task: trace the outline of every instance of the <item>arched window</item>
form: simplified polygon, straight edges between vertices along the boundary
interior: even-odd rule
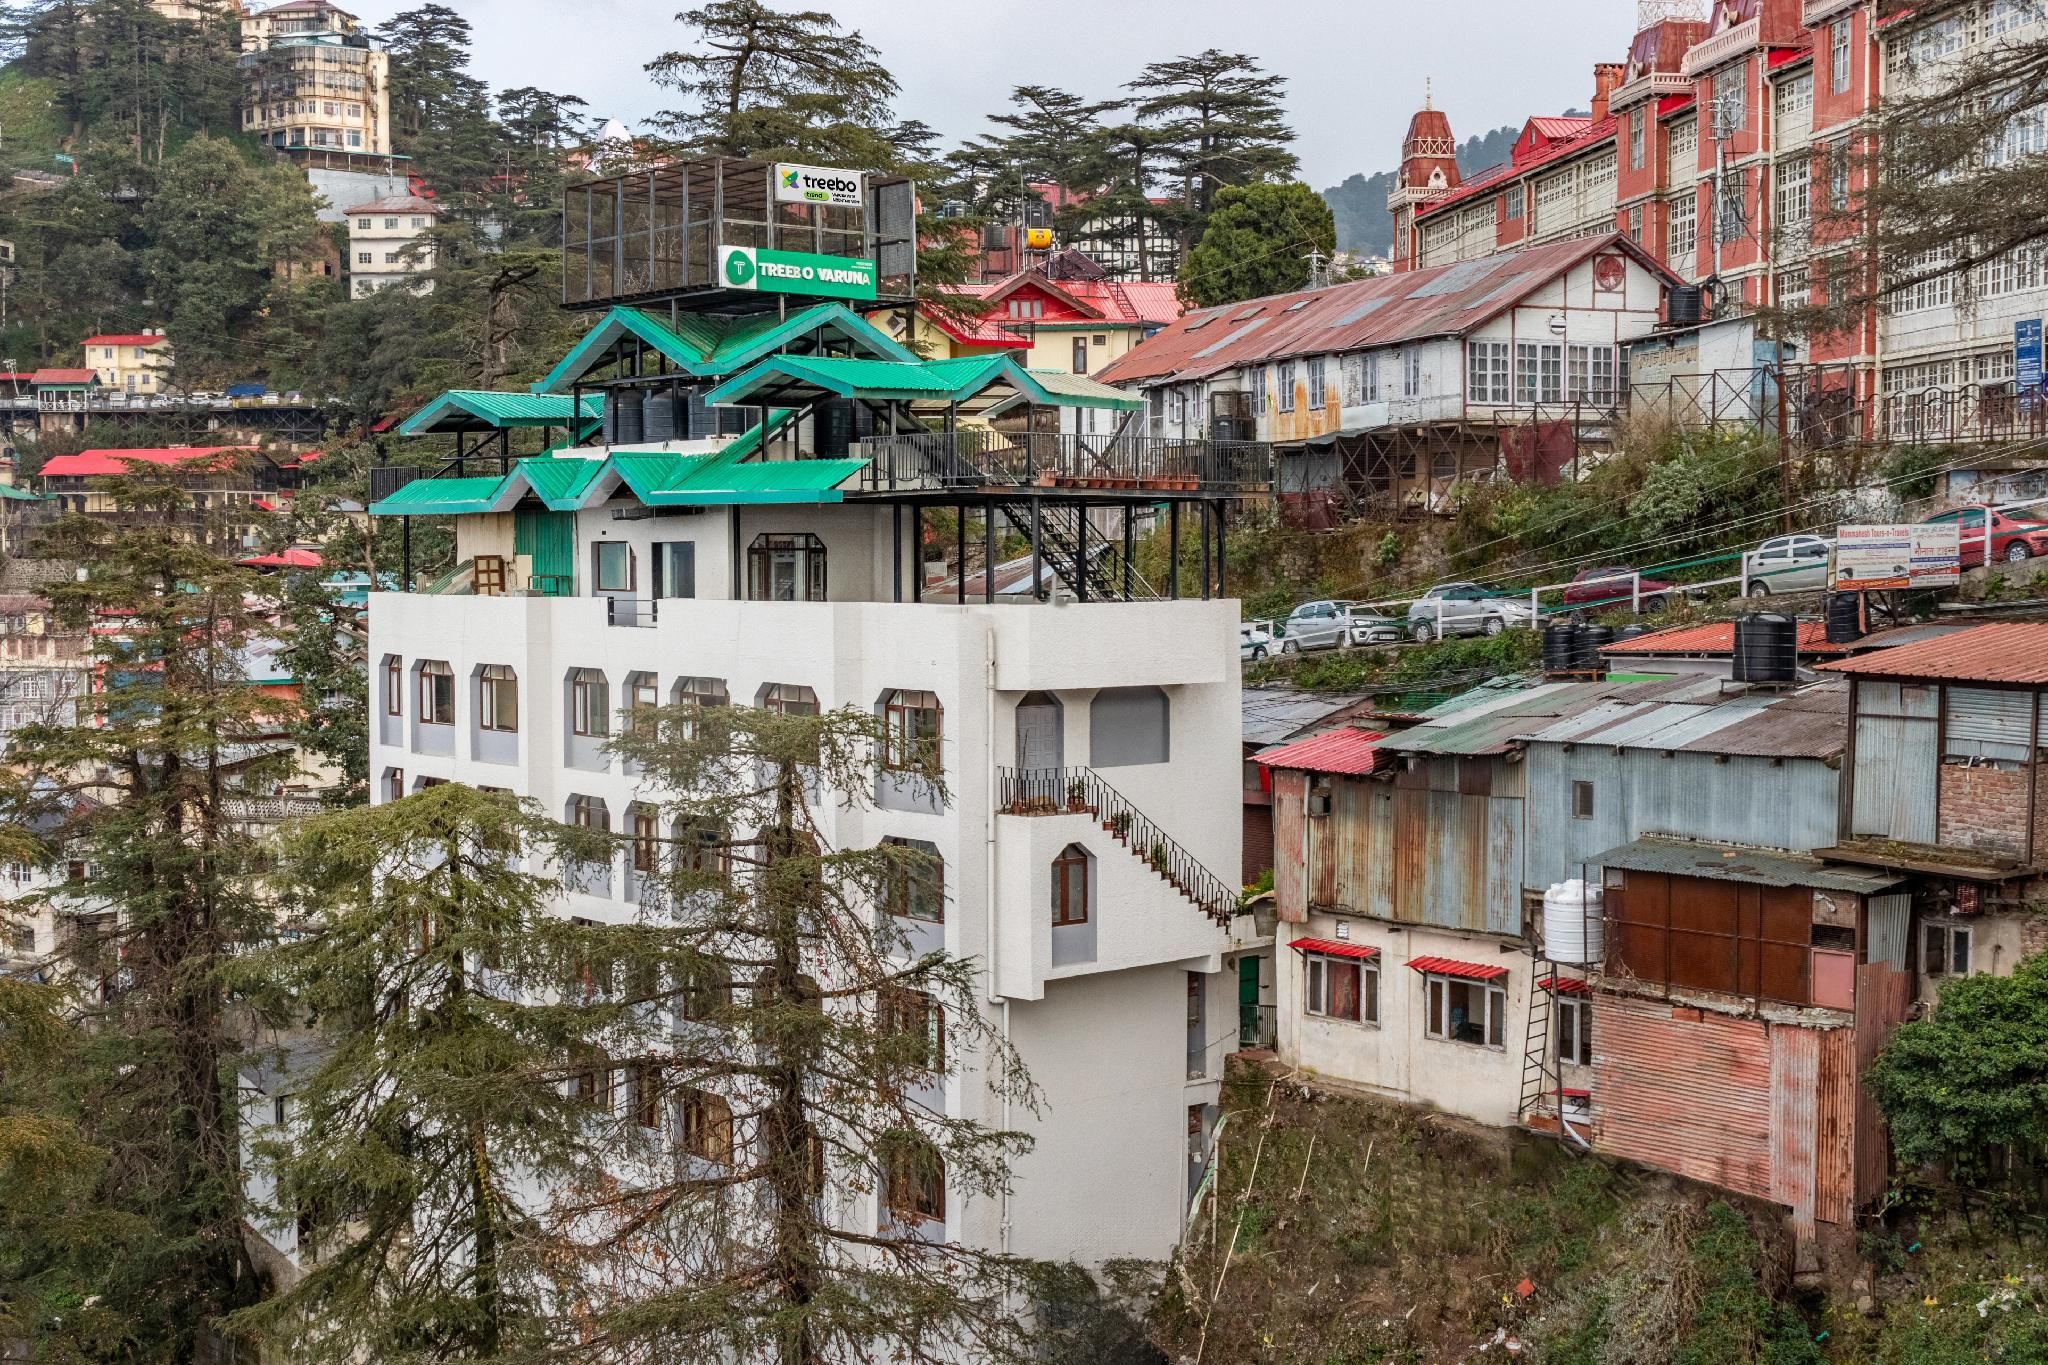
[[[1052,922],[1056,927],[1087,924],[1090,918],[1090,856],[1080,844],[1069,844],[1052,863],[1051,895],[1052,899]]]
[[[807,686],[783,684],[767,684],[761,691],[758,703],[762,709],[784,716],[816,716],[821,713],[816,693]]]
[[[1106,688],[1097,693],[1090,708],[1090,762],[1095,768],[1163,763],[1170,759],[1170,707],[1166,694],[1157,687]]]
[[[680,1003],[682,1019],[694,1022],[703,1022],[716,1019],[720,1013],[731,1008],[733,1001],[733,988],[728,970],[720,963],[710,960],[699,960],[684,971]]]
[[[607,803],[600,797],[577,794],[569,798],[567,811],[569,823],[581,828],[606,831],[610,829]]]
[[[610,710],[608,681],[602,671],[580,668],[573,671],[571,677],[571,733],[581,737],[603,737],[609,735]]]
[[[658,811],[654,806],[636,802],[630,809],[630,827],[632,866],[636,874],[643,879],[653,876],[659,869],[659,838]]]
[[[628,674],[625,687],[629,730],[636,735],[651,736],[655,732],[660,704],[660,697],[657,677],[654,673],[637,671]]]
[[[904,856],[891,866],[886,892],[885,907],[891,915],[938,924],[944,921],[943,859],[936,845],[926,841],[888,837],[881,842],[901,851]]]
[[[827,601],[826,546],[815,534],[799,534],[763,534],[757,537],[749,548],[749,599],[759,601]]]
[[[698,819],[683,818],[675,821],[672,828],[678,870],[703,878],[722,880],[730,873],[730,841],[726,830],[708,818]]]
[[[680,1144],[684,1152],[701,1160],[720,1166],[730,1166],[733,1156],[733,1121],[730,1106],[719,1096],[698,1089],[686,1089],[680,1097]]]
[[[912,1224],[945,1220],[946,1211],[944,1162],[938,1150],[930,1141],[914,1133],[899,1132],[886,1135],[879,1146],[883,1165],[882,1200],[885,1210],[897,1223]]]
[[[478,723],[481,729],[491,731],[516,732],[518,728],[518,685],[516,673],[511,667],[503,665],[486,665],[478,672]]]
[[[421,662],[418,669],[419,704],[418,719],[421,724],[450,725],[454,723],[455,701],[455,680],[452,668],[445,661],[429,660]]]

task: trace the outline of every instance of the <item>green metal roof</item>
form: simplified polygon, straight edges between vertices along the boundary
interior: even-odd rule
[[[542,456],[519,461],[516,468],[536,496],[553,511],[573,510],[580,505],[584,494],[604,469],[606,461],[572,456]]]
[[[399,431],[404,436],[542,426],[567,426],[571,419],[571,398],[567,395],[491,391],[455,390],[444,393],[401,424]],[[596,394],[584,397],[581,412],[586,424],[602,419],[602,399]]]
[[[1086,376],[1056,370],[1030,369],[1023,372],[1038,390],[1033,402],[1044,405],[1073,406],[1134,411],[1144,408],[1144,399],[1128,392],[1099,382]]]
[[[6,500],[38,502],[48,500],[46,495],[36,493],[26,489],[10,485],[0,485],[0,500]]]
[[[818,503],[844,500],[838,486],[859,473],[869,462],[861,459],[813,460],[738,463],[695,471],[678,491],[659,494],[650,500],[654,505],[713,505]]]
[[[704,400],[710,405],[739,405],[764,392],[777,398],[860,397],[879,400],[922,400],[959,401],[973,397],[992,383],[1008,380],[1007,356],[993,355],[924,362],[776,355],[763,360],[709,392]]]
[[[913,361],[915,355],[867,320],[840,304],[822,303],[789,315],[726,319],[697,315],[680,316],[673,324],[647,311],[623,306],[614,307],[533,390],[537,394],[565,394],[618,340],[635,336],[662,355],[679,372],[703,378],[725,377],[814,333],[824,330],[884,360]]]
[[[478,514],[506,510],[500,503],[508,484],[516,475],[444,479],[417,478],[368,508],[372,515],[449,515]]]

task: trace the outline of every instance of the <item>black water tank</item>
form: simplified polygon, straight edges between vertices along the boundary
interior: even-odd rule
[[[1554,622],[1545,627],[1542,638],[1541,651],[1542,668],[1547,673],[1573,672],[1578,666],[1580,643],[1583,628],[1572,624]]]
[[[1669,323],[1674,326],[1684,326],[1700,323],[1702,316],[1702,289],[1696,285],[1673,286],[1669,291]]]
[[[680,434],[676,427],[675,396],[670,389],[656,389],[647,393],[643,406],[643,436],[649,442],[663,442],[678,439]]]
[[[1613,627],[1602,625],[1589,625],[1581,628],[1577,650],[1578,662],[1576,666],[1579,671],[1591,671],[1603,669],[1606,661],[1599,650],[1615,642],[1616,632]]]
[[[813,448],[820,458],[845,458],[849,453],[854,433],[855,409],[851,399],[835,398],[820,402],[813,410]]]
[[[1637,639],[1652,633],[1649,627],[1638,624],[1632,624],[1621,628],[1615,635],[1615,643],[1623,642]]]
[[[1834,644],[1848,644],[1861,640],[1866,633],[1863,617],[1863,594],[1859,592],[1840,592],[1827,595],[1825,640]]]
[[[615,445],[636,444],[645,441],[644,406],[644,394],[637,389],[614,389],[607,394],[610,442]]]
[[[1798,624],[1794,618],[1776,613],[1749,613],[1736,618],[1732,675],[1735,681],[1753,683],[1787,683],[1797,678]]]

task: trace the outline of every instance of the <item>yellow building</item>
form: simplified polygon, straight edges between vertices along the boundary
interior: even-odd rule
[[[390,152],[389,129],[388,54],[375,49],[355,17],[321,0],[291,0],[245,17],[242,22],[243,130],[273,148],[289,151],[314,149],[382,155]]]
[[[109,334],[87,337],[83,343],[85,365],[92,369],[101,387],[112,392],[133,395],[154,395],[170,391],[168,377],[172,362],[172,351],[167,338],[161,330],[147,330],[134,334]]]

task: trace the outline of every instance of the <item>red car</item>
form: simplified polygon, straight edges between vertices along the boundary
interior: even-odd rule
[[[1669,595],[1678,591],[1676,584],[1644,577],[1637,588],[1634,581],[1635,570],[1625,566],[1584,569],[1563,589],[1563,602],[1568,607],[1626,607],[1639,600],[1642,612],[1654,614],[1662,611],[1667,604]]]
[[[1947,512],[1928,518],[1923,524],[1958,524],[1961,528],[1960,566],[1966,569],[1980,567],[1985,563],[1987,542],[1993,559],[2016,562],[2048,554],[2048,523],[2011,517],[1984,507],[1970,507]],[[1989,515],[1988,534],[1985,518]]]

